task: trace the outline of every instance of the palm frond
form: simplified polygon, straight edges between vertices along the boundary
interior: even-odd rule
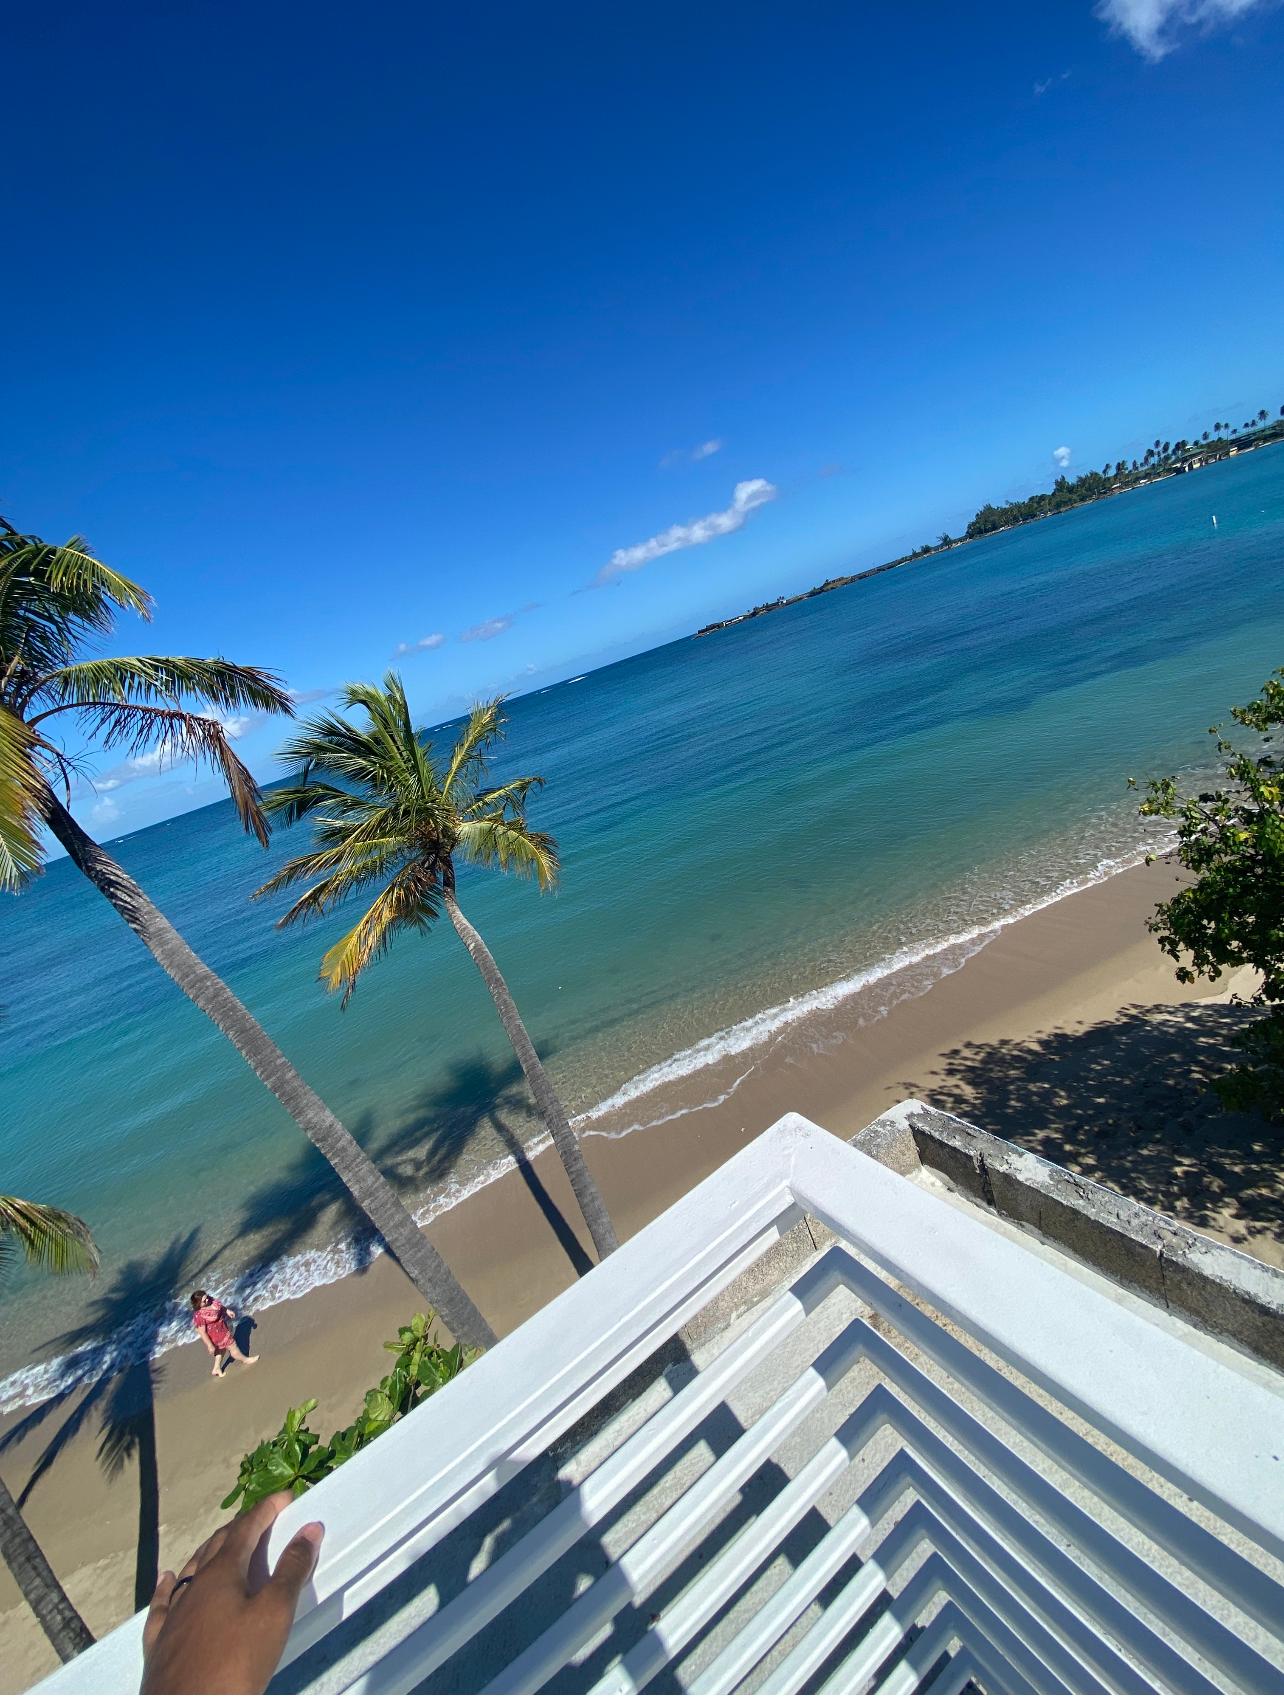
[[[466,811],[487,814],[497,811],[512,812],[516,817],[521,815],[531,789],[544,787],[545,778],[533,775],[512,779],[503,784],[478,791]]]
[[[94,1273],[99,1265],[98,1252],[89,1228],[78,1216],[52,1206],[31,1202],[12,1196],[0,1195],[0,1239],[18,1243],[29,1261],[56,1273],[79,1271]]]
[[[72,661],[84,638],[111,633],[118,610],[131,611],[146,619],[151,616],[151,598],[136,584],[91,555],[80,537],[60,546],[19,532],[0,518],[0,672],[5,678],[5,698],[21,707],[32,680]]]
[[[399,928],[425,928],[438,916],[456,850],[466,859],[535,877],[545,889],[555,882],[558,870],[556,845],[549,835],[529,829],[522,815],[528,793],[543,780],[526,776],[480,790],[490,747],[503,732],[502,698],[475,707],[453,750],[445,776],[440,774],[430,746],[416,732],[401,678],[391,670],[380,683],[350,683],[341,694],[341,711],[326,711],[301,724],[280,755],[299,764],[296,778],[267,794],[266,808],[291,822],[313,818],[313,850],[286,863],[255,894],[264,897],[302,884],[306,886],[278,923],[284,926],[324,914],[372,884],[388,880],[357,924],[325,954],[320,975],[331,989],[344,988],[345,1003],[362,971],[382,953]]]
[[[39,557],[39,570],[46,575],[51,587],[58,593],[86,605],[108,603],[114,608],[132,612],[146,620],[150,620],[154,604],[152,596],[138,584],[90,554],[83,537],[74,537],[61,546],[46,544],[35,538],[23,539]]]
[[[310,767],[304,767],[293,781],[286,784],[276,784],[263,794],[263,807],[268,815],[280,815],[283,825],[296,825],[316,808],[343,808],[343,804],[353,799],[353,792],[314,778]]]
[[[548,833],[532,830],[522,819],[512,819],[497,814],[486,817],[462,819],[457,828],[457,853],[473,864],[498,866],[501,870],[536,879],[541,889],[547,890],[556,883],[559,870],[559,859],[555,841]]]
[[[257,781],[237,756],[221,723],[203,714],[137,703],[129,704],[103,703],[85,706],[82,716],[103,748],[122,750],[130,759],[155,753],[161,766],[168,767],[190,761],[211,766],[221,774],[244,829],[253,833],[264,847],[271,835]]]
[[[452,801],[464,800],[459,794],[461,788],[473,793],[484,773],[490,749],[504,734],[505,720],[502,713],[505,697],[500,696],[473,706],[467,722],[456,742],[441,785],[443,796]]]
[[[41,789],[41,778],[33,763],[35,738],[26,725],[11,713],[0,706],[0,889],[16,890],[41,868],[43,857],[39,828],[40,817],[38,802]]]
[[[235,664],[219,657],[164,656],[142,655],[84,661],[60,667],[41,677],[32,692],[34,700],[51,704],[32,719],[33,723],[51,713],[106,704],[149,704],[175,706],[191,698],[216,711],[247,710],[293,716],[294,706],[279,677],[263,669]]]
[[[343,1006],[347,1006],[361,972],[385,952],[400,930],[425,930],[440,914],[440,892],[428,871],[418,862],[400,868],[358,922],[322,957],[320,977],[331,992],[343,988]]]
[[[299,766],[298,788],[318,780],[335,784],[405,795],[406,767],[399,755],[391,758],[383,738],[329,710],[301,723],[296,733],[279,750],[280,761]]]
[[[257,900],[276,894],[301,882],[311,881],[310,886],[277,922],[278,927],[285,927],[300,920],[323,915],[344,898],[385,874],[405,856],[405,843],[398,835],[355,843],[347,839],[337,845],[292,858],[253,893],[252,899]]]

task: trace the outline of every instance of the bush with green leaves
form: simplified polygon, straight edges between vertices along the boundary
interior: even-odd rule
[[[383,1347],[397,1355],[392,1370],[366,1395],[361,1413],[351,1425],[334,1433],[327,1444],[305,1424],[318,1405],[314,1398],[288,1410],[279,1432],[244,1456],[235,1486],[220,1506],[247,1509],[270,1494],[288,1488],[297,1497],[331,1473],[462,1371],[478,1352],[465,1350],[460,1344],[444,1347],[430,1329],[434,1316],[419,1314]]]
[[[1177,859],[1193,876],[1189,884],[1158,907],[1148,926],[1175,962],[1179,981],[1218,980],[1225,971],[1248,967],[1260,974],[1261,982],[1250,1003],[1267,1011],[1235,1040],[1246,1058],[1216,1083],[1218,1092],[1229,1107],[1257,1109],[1275,1118],[1284,1118],[1284,760],[1274,745],[1274,735],[1284,723],[1284,672],[1283,668],[1267,680],[1256,700],[1231,710],[1234,721],[1259,739],[1251,749],[1238,748],[1215,726],[1210,729],[1226,776],[1223,787],[1185,794],[1174,777],[1150,780],[1140,814],[1177,821]]]

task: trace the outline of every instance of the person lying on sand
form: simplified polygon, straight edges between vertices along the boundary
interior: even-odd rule
[[[288,1489],[263,1499],[256,1506],[218,1529],[200,1546],[178,1574],[162,1572],[152,1598],[143,1632],[144,1667],[141,1693],[263,1693],[281,1657],[303,1590],[315,1568],[325,1528],[318,1521],[304,1525],[286,1547],[269,1575],[265,1550],[271,1525],[294,1496]]]
[[[212,1377],[221,1378],[230,1358],[249,1366],[258,1360],[258,1355],[245,1355],[236,1342],[230,1323],[236,1319],[236,1312],[202,1290],[193,1292],[190,1299],[193,1310],[193,1322],[202,1338],[207,1350],[214,1359]]]

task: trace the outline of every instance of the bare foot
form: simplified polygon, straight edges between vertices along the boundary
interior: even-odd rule
[[[244,1365],[253,1365],[259,1360],[259,1356],[256,1354],[248,1357],[244,1358]]]
[[[211,1376],[217,1379],[222,1377],[222,1373],[220,1367],[216,1364],[211,1371]]]

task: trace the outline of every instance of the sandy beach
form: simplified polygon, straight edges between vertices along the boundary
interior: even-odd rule
[[[1176,873],[1163,863],[1134,869],[1061,900],[1007,927],[925,993],[895,1002],[895,986],[882,985],[877,1011],[854,1000],[780,1031],[760,1052],[739,1055],[665,1088],[670,1094],[646,1105],[650,1126],[631,1135],[590,1135],[584,1146],[623,1236],[632,1233],[785,1111],[800,1110],[839,1135],[850,1135],[893,1102],[913,1094],[1023,1143],[1276,1264],[1284,1263],[1280,1232],[1284,1208],[1264,1124],[1224,1113],[1205,1087],[1243,1015],[1226,1001],[1227,984],[1184,990],[1144,925],[1155,901],[1172,889]],[[25,1503],[28,1521],[92,1631],[104,1632],[132,1611],[141,1532],[146,1567],[159,1528],[159,1565],[177,1566],[215,1524],[243,1451],[275,1429],[290,1403],[319,1398],[314,1424],[325,1433],[350,1419],[364,1390],[384,1371],[383,1339],[422,1303],[394,1263],[382,1256],[362,1273],[263,1311],[253,1341],[262,1361],[213,1383],[203,1350],[175,1349],[84,1410]],[[546,1152],[434,1221],[430,1235],[500,1332],[511,1330],[575,1277],[568,1235],[572,1201],[555,1159]],[[52,1667],[53,1656],[5,1572],[0,1578],[4,1689],[20,1690]],[[3,1477],[18,1496],[48,1444],[80,1404],[75,1393],[58,1406],[6,1417],[5,1432],[24,1420],[31,1429],[0,1458]],[[99,1457],[105,1416],[124,1459],[114,1471]]]

